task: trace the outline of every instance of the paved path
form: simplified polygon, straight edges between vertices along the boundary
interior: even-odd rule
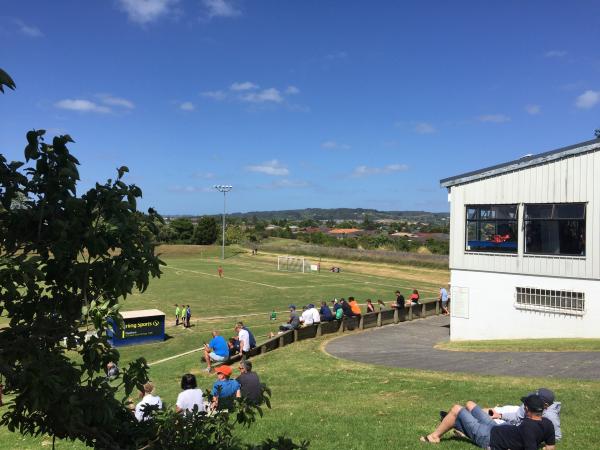
[[[600,380],[600,352],[462,352],[438,350],[433,348],[434,344],[449,339],[449,319],[443,315],[374,329],[359,333],[349,334],[333,340],[327,344],[325,350],[332,355],[350,360],[386,366],[440,371],[473,373],[497,375],[566,378]]]

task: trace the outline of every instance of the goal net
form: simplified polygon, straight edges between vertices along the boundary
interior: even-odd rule
[[[308,272],[310,269],[310,265],[308,261],[303,257],[282,256],[278,256],[277,263],[277,270],[281,271],[302,272]]]

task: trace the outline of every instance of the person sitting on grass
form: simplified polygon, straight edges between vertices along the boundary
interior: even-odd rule
[[[321,306],[319,312],[322,318],[322,320],[327,321],[332,321],[334,317],[331,310],[325,301],[321,301]]]
[[[205,412],[205,404],[203,399],[202,390],[197,388],[197,384],[196,377],[192,374],[188,373],[183,375],[181,381],[181,385],[182,392],[178,394],[176,405],[176,413],[183,413],[192,412],[196,407],[199,412]]]
[[[107,378],[108,380],[112,380],[118,377],[119,375],[119,369],[117,365],[113,362],[111,361],[107,363],[106,373],[107,371]]]
[[[232,409],[234,398],[241,396],[239,381],[229,379],[232,373],[231,367],[223,364],[215,369],[217,380],[214,384],[212,390],[212,395],[211,410],[227,410]]]
[[[149,420],[153,410],[162,409],[162,401],[160,397],[156,395],[154,386],[152,382],[149,381],[143,385],[143,389],[140,393],[141,401],[136,404],[134,412],[135,417],[139,422]]]
[[[300,327],[300,319],[296,311],[296,309],[295,305],[291,305],[289,306],[290,314],[289,319],[287,323],[280,326],[280,331],[284,332],[290,330],[294,330]]]
[[[204,343],[204,359],[207,365],[205,371],[210,373],[211,369],[211,362],[221,362],[226,360],[229,356],[229,348],[226,341],[224,337],[220,336],[218,331],[214,330],[213,329],[212,334],[213,337],[208,344]]]
[[[468,401],[465,407],[455,404],[448,413],[440,412],[442,420],[439,426],[429,435],[419,437],[422,442],[434,444],[439,444],[443,435],[454,428],[462,433],[480,448],[498,450],[537,450],[541,444],[545,443],[545,450],[555,450],[555,438],[554,427],[551,421],[542,417],[544,403],[540,396],[533,394],[522,398],[525,407],[526,417],[518,426],[507,424],[499,425],[474,402]]]
[[[245,398],[254,404],[259,404],[262,399],[262,386],[258,375],[252,371],[252,362],[245,360],[240,362],[239,366],[240,374],[236,379],[240,385],[240,389],[241,397]]]
[[[542,399],[544,403],[544,410],[542,416],[548,419],[553,423],[555,432],[555,437],[558,442],[562,437],[560,419],[561,402],[555,402],[555,396],[552,390],[545,388],[538,388],[533,394],[539,395]],[[519,425],[526,416],[524,406],[522,403],[520,406],[510,405],[496,407],[489,410],[490,415],[498,424],[507,423],[515,425]]]

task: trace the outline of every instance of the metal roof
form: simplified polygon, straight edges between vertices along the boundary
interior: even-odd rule
[[[573,145],[526,157],[478,170],[465,173],[440,180],[441,187],[449,187],[476,181],[480,179],[496,176],[509,172],[522,169],[533,166],[550,162],[556,160],[598,150],[600,149],[600,139],[594,139]]]

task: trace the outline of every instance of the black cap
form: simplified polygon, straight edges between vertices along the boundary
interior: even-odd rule
[[[541,397],[545,404],[552,405],[550,404],[554,403],[555,397],[554,393],[552,390],[545,388],[540,388],[536,390],[535,394],[536,394]]]
[[[535,394],[531,394],[521,398],[521,400],[530,412],[537,413],[542,413],[544,409],[544,401],[539,395]]]

